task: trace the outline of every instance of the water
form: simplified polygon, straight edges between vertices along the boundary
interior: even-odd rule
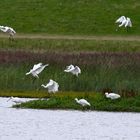
[[[52,110],[43,110],[21,109],[15,109],[9,107],[14,103],[10,102],[7,102],[7,98],[0,98],[0,140],[140,140],[140,113],[120,113],[106,112],[88,111],[84,112],[80,111],[72,111]]]

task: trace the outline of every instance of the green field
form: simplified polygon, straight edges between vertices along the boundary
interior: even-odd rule
[[[140,21],[139,20],[140,6],[140,2],[137,0],[119,0],[115,1],[111,0],[76,0],[78,1],[72,0],[66,0],[68,1],[62,0],[21,0],[23,1],[16,0],[10,1],[12,0],[5,0],[0,2],[0,14],[1,20],[0,24],[10,26],[14,28],[18,33],[36,33],[59,34],[69,34],[74,35],[72,34],[81,35],[140,35],[139,28]],[[116,28],[115,21],[119,16],[124,15],[129,17],[132,19],[133,27],[130,32],[126,32],[126,30],[122,28],[117,33],[115,30]]]

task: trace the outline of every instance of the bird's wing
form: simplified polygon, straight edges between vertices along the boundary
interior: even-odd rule
[[[55,92],[54,93],[58,91],[59,86],[57,82],[53,81],[53,83],[50,87],[50,89],[53,91],[51,92]]]
[[[113,93],[109,93],[109,95],[113,97],[120,96],[119,94]]]
[[[127,20],[125,18],[119,26],[120,27],[121,27],[126,24]]]
[[[73,73],[81,73],[81,69],[77,66],[75,66],[75,68],[70,71]]]
[[[130,28],[131,26],[132,28],[132,23],[130,19],[129,20],[129,24],[128,22]]]
[[[116,23],[121,23],[125,18],[125,16],[123,16],[119,17],[116,21]]]
[[[54,84],[53,82],[55,90],[58,90],[59,86],[59,84],[58,83],[54,81]]]
[[[79,101],[81,104],[90,105],[90,104],[87,100],[83,99],[80,99]]]
[[[41,66],[35,70],[36,74],[38,74],[42,72],[47,65],[48,67],[48,64]]]
[[[67,66],[66,69],[69,69],[74,68],[74,65],[70,64],[72,65]]]
[[[75,66],[75,70],[76,69],[78,73],[81,73],[81,69],[77,66]]]
[[[70,69],[74,69],[74,67],[72,64],[68,66],[65,67],[67,68],[63,71],[68,72],[72,70]]]
[[[35,64],[33,67],[33,70],[35,70],[41,67],[42,65],[42,63],[37,63],[39,64]]]
[[[75,68],[73,65],[72,66],[67,68],[68,69],[63,70],[66,72],[70,72],[74,70]]]
[[[127,27],[129,23],[128,19],[127,21],[126,19],[125,26],[126,27]]]
[[[8,28],[14,33],[16,33],[14,29],[10,27]]]
[[[46,88],[47,88],[53,85],[54,83],[54,81],[52,80],[50,80],[49,83],[46,84]]]
[[[3,26],[1,26],[0,29],[1,31],[6,32],[7,32],[8,28],[7,28]]]

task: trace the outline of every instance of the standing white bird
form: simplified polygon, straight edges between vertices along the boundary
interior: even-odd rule
[[[12,37],[16,34],[16,32],[13,28],[6,26],[0,26],[0,30],[4,32],[9,34],[11,38]]]
[[[78,74],[81,74],[81,69],[77,66],[74,67],[72,64],[68,66],[66,66],[66,70],[65,68],[64,72],[68,72],[72,73],[72,74],[77,76],[78,78]]]
[[[39,78],[38,74],[42,72],[46,66],[50,65],[48,64],[44,65],[41,63],[37,63],[39,64],[35,64],[32,69],[28,72],[27,71],[26,75],[32,74],[34,77]]]
[[[107,98],[113,99],[111,100],[117,99],[121,97],[120,95],[115,93],[111,93],[105,92],[106,99]]]
[[[79,99],[79,101],[76,97],[75,100],[76,102],[84,107],[85,106],[91,106],[89,102],[87,100],[83,99]]]
[[[45,88],[48,88],[48,92],[51,93],[51,92],[54,93],[58,91],[59,85],[58,83],[51,79],[48,81],[50,82],[45,85],[44,84],[40,85]]]
[[[15,97],[11,97],[6,101],[12,100],[12,102],[17,103],[23,103],[24,102],[21,98]]]

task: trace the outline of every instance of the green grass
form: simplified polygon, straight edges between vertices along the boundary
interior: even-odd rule
[[[45,100],[40,100],[30,101],[19,105],[15,105],[13,106],[19,108],[23,108],[42,109],[67,109],[84,110],[93,110],[112,111],[123,111],[136,112],[140,112],[140,96],[126,97],[121,97],[120,99],[114,100],[107,99],[103,94],[97,93],[74,93],[70,92],[72,93],[61,93],[53,95],[52,96],[49,100],[43,99]],[[77,97],[78,99],[83,98],[90,102],[91,106],[92,107],[86,107],[84,108],[75,102],[74,98],[76,98]]]
[[[15,0],[13,1],[9,0],[5,0],[0,2],[0,9],[1,25],[6,25],[11,26],[19,33],[37,33],[60,34],[69,34],[92,35],[107,35],[105,34],[114,35],[140,35],[139,28],[139,24],[140,2],[137,0],[116,0],[118,1],[109,0],[103,1],[105,0],[76,0],[78,1],[72,0],[66,0],[68,1],[62,0],[21,0],[23,1]],[[116,27],[114,22],[121,15],[127,16],[131,18],[133,23],[133,28],[128,34],[124,28],[123,28],[118,32],[115,31]]]
[[[69,40],[45,39],[15,39],[15,41],[10,41],[7,39],[2,39],[1,37],[0,42],[0,49],[3,50],[20,50],[36,52],[80,52],[82,51],[87,52],[91,51],[100,52],[140,52],[140,42],[138,41],[125,41],[101,40]]]

